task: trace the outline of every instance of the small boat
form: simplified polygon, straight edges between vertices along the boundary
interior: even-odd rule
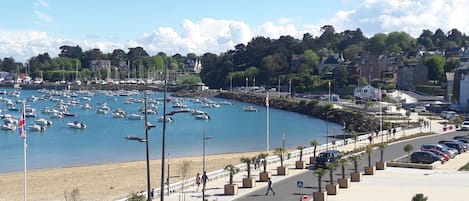
[[[142,115],[134,114],[130,114],[127,118],[127,119],[132,120],[142,120],[143,118],[143,116]]]
[[[49,120],[44,119],[40,118],[42,119],[38,119],[34,121],[35,123],[36,124],[42,126],[49,126],[53,123]]]
[[[100,108],[98,110],[97,108],[96,114],[107,114],[107,112],[108,110]]]
[[[63,116],[72,117],[77,117],[77,114],[75,113],[65,112],[64,111]]]
[[[17,127],[13,124],[8,123],[4,122],[4,123],[1,127],[2,130],[15,130],[16,128]]]
[[[171,117],[166,116],[166,122],[172,122],[175,120]],[[164,120],[163,121],[164,117],[162,116],[157,119],[159,122],[163,122]]]
[[[130,136],[126,136],[125,139],[130,140],[136,140],[141,142],[145,142],[145,139],[141,138],[142,137]]]
[[[87,110],[87,109],[91,109],[92,107],[91,108],[90,104],[85,104],[81,106],[81,108]]]
[[[218,102],[219,105],[232,105],[232,103],[228,101],[225,100],[225,101]]]
[[[25,114],[25,117],[28,118],[32,118],[36,117],[36,114],[32,112],[29,112]]]
[[[43,132],[45,131],[45,127],[37,124],[30,126],[28,126],[28,129],[31,131],[38,131]]]
[[[245,106],[247,107],[243,107],[243,110],[246,112],[258,112],[259,109],[255,107],[251,106]]]
[[[62,113],[56,112],[52,113],[50,115],[51,118],[58,119],[62,119],[63,117]]]
[[[196,115],[201,115],[208,114],[206,112],[199,110],[193,110],[191,113],[191,115],[195,116]]]
[[[113,118],[125,118],[125,114],[118,112],[114,112],[113,114]]]
[[[75,122],[69,122],[67,125],[71,128],[79,129],[83,129],[86,128],[86,125],[77,121],[73,121]]]
[[[212,118],[207,114],[201,114],[199,115],[195,115],[194,118],[198,120],[209,120]]]
[[[147,110],[146,113],[150,115],[154,115],[158,113],[157,112],[153,110]],[[145,111],[142,111],[143,114],[145,114]]]

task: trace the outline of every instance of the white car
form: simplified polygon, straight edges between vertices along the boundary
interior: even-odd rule
[[[461,130],[469,130],[469,120],[466,120],[466,122],[465,120],[461,126]]]

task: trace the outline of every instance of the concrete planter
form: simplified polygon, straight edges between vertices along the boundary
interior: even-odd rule
[[[326,190],[328,195],[337,195],[339,192],[339,184],[327,184],[326,186]]]
[[[302,161],[296,161],[295,164],[295,168],[298,169],[305,169],[306,165],[306,162]]]
[[[351,182],[360,182],[362,179],[362,173],[360,172],[352,172],[351,175]]]
[[[386,162],[382,162],[378,161],[380,162],[376,162],[376,170],[382,170],[386,169],[387,165],[387,163]]]
[[[262,182],[266,182],[268,181],[268,177],[269,178],[272,176],[270,172],[260,172],[259,175],[259,181]]]
[[[368,166],[366,167],[365,168],[365,175],[374,175],[376,172],[376,168],[373,166]]]
[[[224,187],[224,194],[227,195],[236,195],[238,192],[238,185],[236,184],[225,184]]]
[[[309,159],[309,164],[311,165],[315,163],[315,157],[311,156]]]
[[[313,192],[313,201],[327,201],[327,192],[325,191],[323,192]]]
[[[243,178],[243,188],[254,188],[256,185],[256,180],[252,178]]]
[[[288,175],[289,171],[288,167],[283,166],[279,166],[278,168],[277,166],[277,175]]]
[[[349,188],[350,186],[350,179],[348,178],[339,178],[338,180],[339,188]]]

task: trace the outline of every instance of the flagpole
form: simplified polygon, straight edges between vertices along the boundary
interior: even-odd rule
[[[23,107],[21,115],[20,124],[20,137],[24,138],[23,139],[23,145],[24,171],[24,201],[27,201],[27,146],[26,139],[27,135],[25,129],[26,124],[25,115],[25,104],[23,101]]]
[[[23,141],[24,160],[24,201],[27,201],[27,153],[26,155],[27,151],[27,147],[26,138],[24,138]]]
[[[266,126],[266,150],[268,153],[269,149],[269,92],[267,92],[266,101],[267,113],[266,111],[267,118],[266,116],[267,121]]]

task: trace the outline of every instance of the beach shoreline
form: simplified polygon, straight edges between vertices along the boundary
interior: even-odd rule
[[[132,193],[144,191],[147,189],[146,182],[146,161],[132,161],[128,162],[111,163],[92,165],[84,165],[56,168],[50,168],[30,170],[27,171],[27,192],[28,200],[42,201],[64,200],[64,193],[72,191],[75,187],[79,190],[81,200],[114,200],[125,197]],[[2,192],[0,195],[0,200],[23,200],[23,171],[10,172],[0,173],[0,185]],[[263,151],[256,151],[254,152],[242,152],[206,155],[206,168],[207,172],[223,169],[227,164],[240,164],[240,157],[254,157]],[[191,156],[187,157],[170,158],[170,183],[180,182],[182,174],[180,170],[181,165],[185,160],[191,163],[186,179],[194,178],[197,173],[202,173],[202,156]],[[159,188],[161,175],[161,159],[150,160],[150,173],[152,188]],[[165,165],[165,171],[167,171],[168,162],[166,160]]]

